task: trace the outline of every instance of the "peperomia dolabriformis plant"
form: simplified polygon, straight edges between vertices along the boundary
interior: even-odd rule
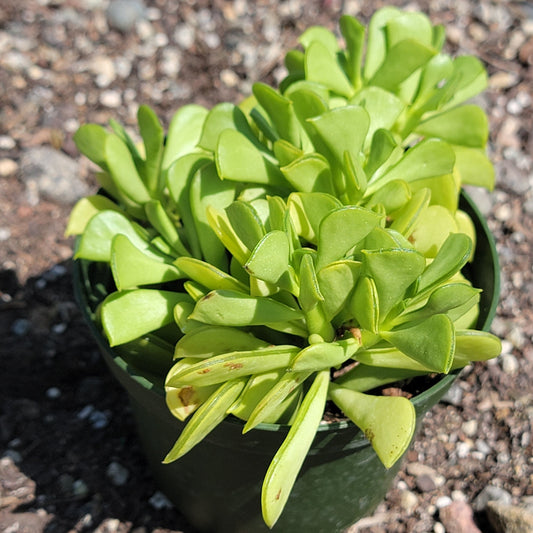
[[[142,143],[139,147],[122,126],[112,120],[111,131],[95,124],[83,125],[74,136],[78,149],[102,169],[96,176],[105,192],[81,200],[74,209],[66,233],[80,235],[75,257],[109,264],[115,287],[98,308],[99,320],[111,346],[136,365],[142,353],[142,366],[164,382],[169,410],[187,424],[165,461],[175,461],[199,442],[228,415],[244,420],[244,433],[265,422],[291,426],[264,479],[262,501],[264,520],[271,528],[282,511],[329,400],[363,430],[386,468],[397,462],[409,445],[415,428],[415,412],[408,399],[371,394],[379,386],[426,374],[441,374],[499,354],[500,344],[496,337],[474,329],[479,293],[460,272],[472,257],[476,234],[467,215],[458,209],[458,193],[463,182],[492,187],[493,169],[484,153],[488,122],[479,107],[459,104],[483,88],[486,72],[475,58],[450,58],[441,53],[443,30],[432,26],[424,15],[387,8],[377,12],[371,21],[363,66],[364,29],[352,16],[340,19],[346,48],[341,50],[334,35],[323,28],[311,28],[301,38],[305,51],[290,51],[286,59],[290,74],[279,89],[256,83],[253,96],[238,106],[224,102],[209,110],[192,104],[177,111],[166,133],[153,111],[142,105],[137,119]]]

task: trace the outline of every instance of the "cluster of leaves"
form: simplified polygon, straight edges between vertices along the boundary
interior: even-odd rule
[[[122,126],[112,120],[111,132],[95,124],[83,125],[74,136],[79,150],[102,168],[97,177],[105,193],[82,199],[73,210],[66,233],[80,235],[75,257],[109,264],[116,287],[99,308],[101,324],[109,342],[124,354],[142,354],[142,365],[165,379],[168,407],[177,418],[189,421],[165,461],[172,461],[185,454],[229,414],[245,420],[244,433],[263,423],[283,423],[291,426],[265,477],[262,499],[265,522],[271,527],[280,515],[330,399],[367,435],[384,466],[392,466],[409,446],[415,426],[415,411],[408,399],[367,394],[378,386],[422,374],[446,373],[471,361],[499,355],[499,341],[489,334],[470,329],[476,318],[479,293],[461,274],[461,269],[472,256],[476,233],[468,216],[458,209],[458,195],[462,182],[492,187],[493,170],[483,151],[487,138],[487,119],[478,107],[458,104],[484,87],[485,71],[474,57],[452,59],[438,52],[444,39],[441,27],[433,27],[424,15],[387,8],[377,12],[370,23],[364,67],[362,63],[364,28],[352,16],[340,19],[347,49],[341,50],[334,35],[323,28],[311,28],[300,38],[305,51],[290,51],[286,59],[290,74],[278,90],[256,83],[253,96],[238,106],[222,103],[209,110],[191,104],[177,111],[166,134],[153,111],[142,105],[137,115],[143,145],[138,147]]]

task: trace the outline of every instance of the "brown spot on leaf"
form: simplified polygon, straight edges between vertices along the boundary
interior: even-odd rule
[[[191,386],[185,386],[187,387],[183,387],[178,393],[178,396],[183,406],[188,406],[195,402],[193,400],[195,396],[195,391],[193,387]]]
[[[374,432],[371,429],[367,428],[364,432],[365,436],[368,440],[371,444],[375,436]]]
[[[241,363],[232,362],[228,362],[223,365],[231,370],[235,370],[239,369],[243,367],[243,364]]]
[[[355,339],[359,342],[361,342],[362,338],[361,334],[361,330],[358,328],[350,328],[350,332]]]
[[[198,370],[198,374],[206,374],[210,372],[210,368],[207,368],[203,369],[199,371]]]
[[[281,496],[282,490],[281,488],[280,488],[275,498],[277,500],[279,500]]]

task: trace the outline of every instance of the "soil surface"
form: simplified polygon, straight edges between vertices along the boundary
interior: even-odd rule
[[[62,533],[67,532],[196,533],[156,488],[140,451],[126,396],[108,373],[75,304],[71,286],[71,241],[62,237],[69,211],[77,198],[96,189],[91,166],[78,155],[71,134],[84,122],[106,123],[112,117],[134,130],[136,109],[141,102],[152,106],[166,125],[179,106],[192,102],[209,106],[248,95],[255,80],[275,83],[283,77],[283,52],[297,44],[297,36],[308,26],[319,23],[334,29],[342,12],[356,15],[365,22],[382,1],[288,0],[235,1],[152,0],[127,2],[99,0],[0,0],[0,305],[0,532]],[[477,54],[490,72],[489,90],[475,100],[486,109],[491,125],[489,151],[497,172],[495,193],[473,192],[497,240],[502,270],[502,295],[492,330],[503,339],[503,355],[494,362],[469,366],[445,399],[425,419],[421,432],[383,505],[349,531],[400,532],[491,531],[487,499],[525,509],[533,496],[531,422],[533,415],[533,281],[532,266],[533,162],[533,9],[527,1],[421,1],[388,3],[423,10],[447,29],[446,49],[452,54]]]

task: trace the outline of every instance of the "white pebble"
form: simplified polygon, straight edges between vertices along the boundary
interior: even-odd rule
[[[441,496],[436,500],[435,504],[439,510],[451,504],[452,503],[452,499],[448,496]]]
[[[462,491],[458,490],[455,490],[451,492],[451,497],[453,501],[458,501],[465,502],[469,499],[467,497]]]
[[[5,177],[16,173],[19,167],[16,161],[6,158],[2,158],[4,159],[0,159],[0,176]]]
[[[518,372],[519,368],[519,363],[516,357],[512,354],[506,354],[501,356],[501,360],[502,368],[505,373],[509,375],[514,375]]]
[[[474,436],[477,432],[478,428],[478,422],[475,420],[470,420],[462,424],[462,429],[465,435],[469,437],[470,437]]]
[[[434,525],[433,530],[434,533],[446,533],[445,527],[444,527],[442,523],[438,522],[437,521]]]
[[[16,147],[16,143],[13,138],[7,135],[0,135],[0,149],[3,150],[10,150]]]
[[[121,93],[115,90],[108,90],[102,92],[99,99],[101,104],[106,107],[111,108],[118,108],[122,102]]]
[[[56,399],[60,397],[61,396],[61,392],[59,388],[55,387],[52,387],[48,389],[47,388],[46,395],[49,399]]]
[[[465,442],[459,442],[456,447],[456,451],[458,458],[464,459],[465,458],[469,455],[471,450],[471,446],[469,443]]]

